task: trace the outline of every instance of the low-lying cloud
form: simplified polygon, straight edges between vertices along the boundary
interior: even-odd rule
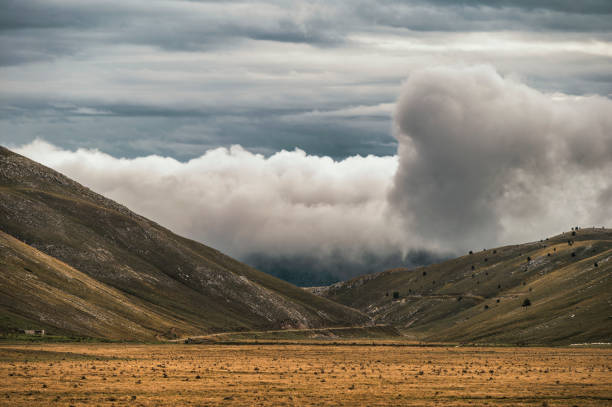
[[[503,78],[492,67],[442,67],[413,72],[402,87],[394,116],[394,127],[399,146],[398,156],[355,156],[340,160],[306,154],[302,150],[281,151],[266,157],[238,147],[210,149],[203,156],[184,162],[156,155],[131,159],[117,158],[93,149],[65,150],[39,139],[15,150],[45,164],[177,232],[203,242],[242,259],[250,259],[259,266],[279,269],[278,274],[317,272],[326,281],[334,276],[343,278],[389,266],[389,261],[415,264],[431,261],[446,253],[538,239],[567,229],[571,225],[598,226],[611,223],[612,159],[612,101],[602,97],[574,97],[541,93],[511,78]]]
[[[300,150],[278,152],[268,157],[247,151],[239,146],[211,150],[198,158],[183,163],[168,157],[152,156],[133,159],[120,159],[95,150],[80,149],[76,151],[63,150],[40,140],[21,147],[17,151],[64,173],[93,189],[166,226],[176,232],[204,242],[230,254],[243,258],[254,253],[264,253],[287,258],[297,255],[321,258],[342,257],[346,259],[359,259],[365,251],[385,256],[399,251],[407,245],[401,223],[389,215],[387,199],[397,167],[397,157],[353,156],[338,162],[326,157],[311,156]],[[409,242],[412,247],[419,245],[418,239]]]

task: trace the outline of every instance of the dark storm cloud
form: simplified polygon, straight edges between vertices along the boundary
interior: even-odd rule
[[[339,281],[347,280],[354,277],[400,267],[410,268],[442,261],[447,259],[451,256],[433,253],[425,250],[415,250],[406,254],[399,252],[382,255],[375,253],[364,253],[356,258],[346,258],[340,251],[324,257],[310,256],[306,254],[287,256],[280,256],[269,253],[255,253],[244,256],[242,260],[251,266],[297,285],[307,287],[329,285]]]

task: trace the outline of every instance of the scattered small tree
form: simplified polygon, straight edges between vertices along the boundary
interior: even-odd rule
[[[529,298],[525,298],[525,299],[522,304],[523,307],[527,307],[531,306],[531,302]]]
[[[398,291],[394,291],[393,293],[393,297],[394,299],[398,299],[399,297],[399,293]]]

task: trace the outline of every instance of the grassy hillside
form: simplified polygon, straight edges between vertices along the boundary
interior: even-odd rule
[[[590,228],[569,232],[538,242],[497,248],[466,255],[440,264],[413,269],[396,269],[361,277],[319,290],[321,295],[365,312],[378,323],[393,324],[419,340],[512,343],[547,343],[612,342],[612,229]],[[522,306],[527,298],[531,305]]]
[[[182,321],[164,313],[94,279],[60,261],[45,254],[0,231],[0,320],[5,333],[17,332],[21,329],[44,329],[57,335],[72,335],[76,333],[84,336],[114,339],[132,338],[137,339],[150,339],[165,331],[166,335],[171,335],[172,330],[178,327],[182,330],[194,330]]]
[[[50,169],[0,147],[0,230],[51,257],[60,261],[125,296],[133,302],[160,315],[164,322],[148,320],[149,312],[139,324],[146,326],[149,333],[164,334],[169,328],[178,334],[244,330],[336,326],[363,323],[367,318],[357,311],[303,291],[296,287],[253,269],[209,247],[181,237],[111,201]],[[6,261],[2,270],[7,291],[11,273],[22,272]],[[16,317],[33,318],[25,308],[14,307],[3,311]],[[71,333],[88,333],[75,326]],[[25,295],[17,285],[15,296]]]

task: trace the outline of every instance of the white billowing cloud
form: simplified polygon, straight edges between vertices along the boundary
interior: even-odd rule
[[[18,152],[49,166],[177,232],[193,238],[240,258],[256,252],[278,256],[304,256],[323,259],[339,254],[353,260],[365,253],[385,255],[419,249],[444,253],[536,240],[566,230],[571,226],[611,225],[612,217],[612,100],[597,96],[577,97],[560,94],[544,94],[513,79],[501,77],[492,67],[438,67],[413,72],[402,87],[392,120],[399,145],[397,157],[354,156],[338,161],[297,150],[278,152],[268,157],[238,147],[213,149],[187,163],[155,155],[123,160],[92,149],[64,150],[39,140],[18,148]],[[359,106],[342,114],[382,114],[392,106],[386,105],[373,108]]]
[[[610,202],[606,200],[612,187],[612,101],[602,97],[565,97],[544,94],[514,80],[502,77],[490,66],[446,68],[433,68],[413,73],[403,85],[395,113],[395,131],[399,146],[399,166],[390,200],[392,207],[405,218],[405,225],[419,235],[444,247],[462,250],[472,247],[490,247],[497,244],[532,240],[565,230],[571,225],[601,225],[612,221]]]
[[[407,241],[400,222],[388,216],[387,196],[397,167],[397,157],[353,156],[337,162],[328,157],[311,156],[300,150],[279,152],[267,158],[247,151],[238,146],[210,150],[200,157],[184,162],[158,156],[150,156],[132,159],[119,159],[95,150],[81,149],[74,151],[63,150],[43,141],[38,140],[15,150],[20,153],[64,173],[94,190],[127,206],[134,211],[152,219],[180,234],[189,236],[233,255],[242,256],[252,253],[267,253],[277,255],[305,255],[313,257],[326,257],[338,251],[347,258],[357,258],[364,251],[385,254],[398,251],[407,246],[420,246],[419,241]]]

